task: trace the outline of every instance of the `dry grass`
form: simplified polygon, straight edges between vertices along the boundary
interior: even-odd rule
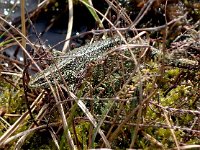
[[[105,26],[110,28],[92,30],[70,38],[73,39],[86,35],[92,35],[94,40],[102,34],[104,39],[108,36],[118,35],[124,40],[124,44],[109,50],[102,59],[93,63],[86,68],[86,72],[80,80],[71,85],[63,79],[63,83],[59,83],[55,80],[56,86],[51,84],[48,80],[50,89],[29,89],[28,84],[29,79],[28,72],[37,70],[41,71],[44,63],[48,64],[47,60],[53,58],[47,51],[54,48],[45,48],[44,45],[31,42],[26,35],[26,31],[28,27],[35,28],[31,21],[45,8],[52,4],[47,1],[42,2],[36,9],[25,16],[25,12],[22,11],[21,27],[10,25],[7,19],[0,16],[0,34],[6,38],[0,43],[0,52],[4,51],[8,48],[17,45],[24,54],[24,58],[28,58],[23,63],[15,59],[6,57],[1,53],[2,65],[0,65],[1,92],[0,103],[0,118],[1,122],[0,129],[0,147],[6,149],[37,149],[41,148],[52,149],[81,149],[104,148],[122,149],[126,148],[145,149],[185,149],[200,148],[199,142],[200,132],[199,125],[200,121],[199,116],[200,97],[199,84],[200,75],[199,68],[195,63],[199,64],[199,22],[190,17],[190,12],[186,12],[174,19],[168,20],[167,16],[164,17],[165,23],[156,26],[151,23],[145,22],[149,13],[160,7],[165,13],[170,4],[166,2],[159,6],[155,3],[160,1],[150,0],[144,3],[138,3],[134,9],[125,11],[125,7],[131,9],[126,5],[121,5],[116,1],[105,0],[107,11],[102,11],[94,8],[91,1],[84,1],[80,0],[80,3],[69,3],[69,9],[73,5],[83,3],[97,21],[101,18],[101,27]],[[175,60],[185,60],[184,68],[179,64],[167,64],[164,58],[169,52]],[[66,40],[57,43],[60,44],[69,40],[72,31],[73,21],[68,24],[69,33]],[[151,49],[161,51],[159,57],[154,57],[151,52]],[[135,11],[139,10],[133,20],[130,16],[130,11]],[[34,52],[32,56],[25,45],[29,45]],[[177,32],[177,36],[171,34],[175,28]],[[127,40],[126,33],[130,32],[131,36]],[[41,41],[40,35],[36,32],[38,41]],[[178,30],[181,24],[183,29]],[[70,17],[74,17],[72,11]],[[21,5],[23,11],[25,6]],[[74,8],[74,12],[79,11]],[[192,36],[187,39],[186,36]],[[25,2],[21,0],[21,4]]]

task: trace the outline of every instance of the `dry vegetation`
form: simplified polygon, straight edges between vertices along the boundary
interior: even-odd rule
[[[4,16],[0,14],[0,82],[0,148],[5,149],[83,149],[102,148],[123,149],[127,148],[142,149],[200,149],[200,65],[200,5],[199,1],[146,0],[142,1],[136,0],[122,1],[113,0],[77,1],[53,1],[44,0],[32,12],[24,9],[23,0],[21,0],[21,17],[12,21],[13,25],[9,25],[10,15]],[[57,45],[64,44],[62,52],[66,53],[69,47],[79,46],[77,41],[81,41],[81,45],[103,38],[119,36],[124,37],[125,44],[109,50],[101,60],[92,63],[87,68],[81,79],[69,86],[68,81],[60,83],[48,89],[30,89],[28,83],[34,73],[48,67],[52,58],[49,52],[54,46],[48,47],[48,42],[45,43],[40,32],[36,29],[34,24],[42,15],[46,16],[48,24],[43,32],[47,32],[59,24],[65,23],[66,41],[60,41]],[[5,53],[10,47],[15,56],[22,52],[23,62],[16,57],[9,57]],[[30,28],[36,37],[35,41],[30,40]],[[75,28],[82,33],[78,35],[73,34]],[[152,49],[161,54],[154,56]],[[169,56],[171,61],[165,60],[165,56]]]

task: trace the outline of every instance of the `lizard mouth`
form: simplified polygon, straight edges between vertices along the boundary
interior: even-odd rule
[[[44,77],[42,75],[39,79],[38,76],[35,76],[35,78],[34,76],[28,84],[29,87],[32,88],[38,88],[45,87],[49,84],[48,83]],[[53,83],[50,81],[49,79],[50,83]]]

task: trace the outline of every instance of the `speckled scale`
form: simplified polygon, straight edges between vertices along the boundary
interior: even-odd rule
[[[56,66],[54,63],[47,68],[41,72],[36,74],[31,80],[29,83],[29,87],[32,88],[48,88],[49,86],[48,82],[46,81],[45,76],[47,77],[52,84],[54,84],[54,77],[58,82],[59,83],[63,82],[59,73],[60,72],[64,79],[70,84],[74,82],[78,77],[77,75],[83,72],[86,68],[87,64],[88,64],[93,61],[95,61],[102,58],[103,54],[103,53],[112,48],[123,43],[120,37],[116,37],[114,38],[108,38],[104,40],[97,41],[91,44],[88,44],[84,46],[75,49],[69,52],[62,58],[56,62]]]

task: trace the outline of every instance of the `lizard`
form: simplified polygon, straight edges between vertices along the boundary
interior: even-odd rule
[[[116,37],[114,38],[108,38],[104,40],[95,41],[94,43],[85,45],[68,52],[59,61],[58,59],[55,63],[57,64],[52,64],[41,72],[37,73],[34,77],[32,77],[29,83],[29,87],[32,88],[48,88],[49,85],[45,78],[46,75],[47,79],[53,84],[54,84],[53,79],[53,75],[56,80],[57,78],[58,82],[62,82],[62,78],[60,77],[59,70],[64,79],[68,81],[69,84],[74,82],[78,77],[79,79],[78,75],[84,73],[85,69],[89,63],[101,59],[104,53],[110,49],[117,46],[122,44],[122,41],[120,37]]]
[[[94,62],[103,58],[104,53],[113,48],[122,44],[124,44],[124,41],[118,36],[115,37],[111,37],[103,40],[95,41],[94,43],[85,45],[68,52],[61,58],[42,71],[43,72],[36,73],[36,75],[32,77],[29,83],[29,87],[32,88],[48,88],[50,84],[46,81],[45,76],[54,86],[54,79],[55,79],[59,82],[57,83],[62,83],[62,78],[59,73],[60,72],[64,79],[70,84],[76,83],[76,79],[80,78],[79,74],[83,74],[86,69],[88,64],[94,61]],[[172,54],[168,54],[163,58],[165,64],[177,67],[186,68],[199,68],[199,63],[196,61],[191,60],[186,58],[178,58],[174,57],[176,53],[170,53]],[[150,57],[153,59],[158,57],[162,55],[162,51],[152,48],[150,53]]]

